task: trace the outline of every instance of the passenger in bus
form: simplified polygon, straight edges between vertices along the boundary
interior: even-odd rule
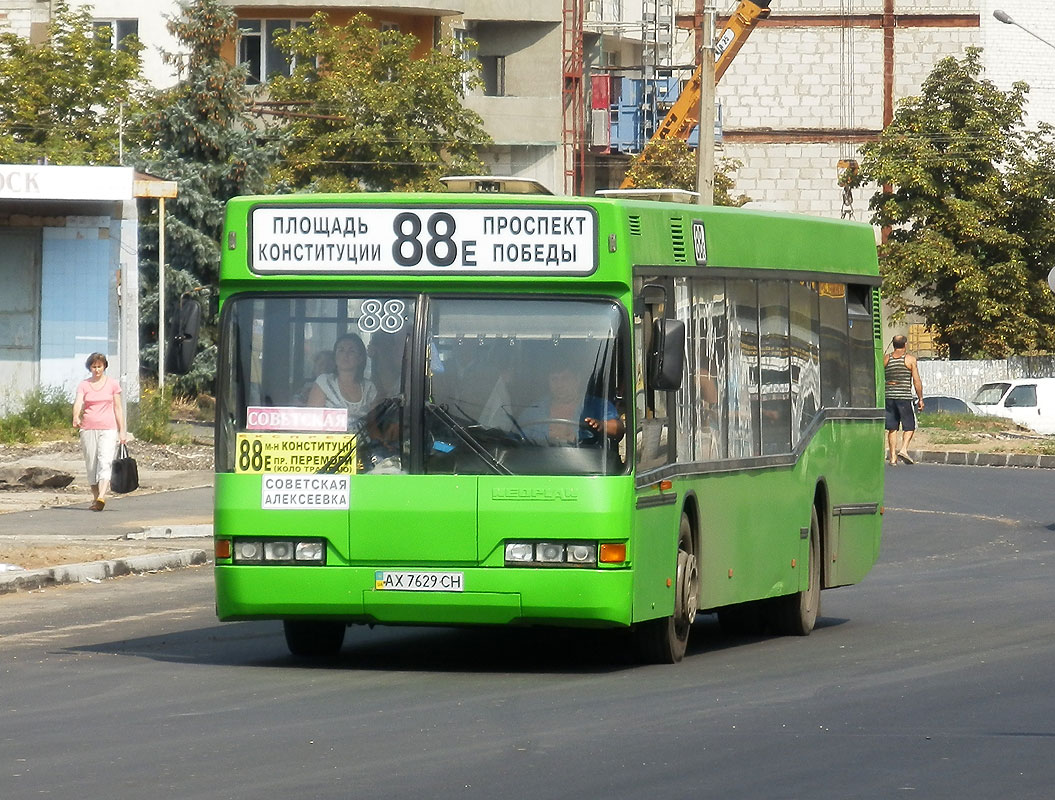
[[[367,347],[369,359],[369,380],[374,384],[379,398],[394,397],[400,393],[404,350],[406,337],[404,333],[392,334],[376,332],[371,337]]]
[[[311,377],[294,396],[295,405],[304,406],[308,405],[311,389],[315,386],[317,378],[323,374],[336,372],[336,365],[332,350],[318,351],[312,361],[312,373]]]
[[[520,428],[527,438],[540,443],[573,444],[600,443],[602,434],[617,442],[622,438],[625,428],[615,404],[610,400],[587,393],[584,381],[572,366],[563,364],[551,371],[548,377],[548,393],[525,409],[521,416]]]
[[[346,333],[337,339],[333,349],[336,371],[319,375],[309,394],[308,405],[314,407],[347,408],[350,426],[362,419],[373,406],[377,396],[377,391],[373,383],[364,378],[367,361],[367,349],[361,338],[356,333]]]

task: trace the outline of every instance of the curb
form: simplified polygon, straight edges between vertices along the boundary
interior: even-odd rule
[[[72,583],[95,583],[110,578],[142,573],[176,569],[208,563],[208,555],[204,549],[185,549],[173,552],[126,557],[120,559],[73,564],[41,569],[0,574],[0,595],[11,592],[36,590]]]
[[[968,451],[948,451],[909,451],[917,463],[991,467],[1008,467],[1046,469],[1055,469],[1055,455],[1045,455],[1014,453],[991,453]]]

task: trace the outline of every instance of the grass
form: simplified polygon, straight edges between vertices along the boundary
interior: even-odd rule
[[[72,400],[61,387],[40,387],[22,397],[19,410],[0,417],[0,444],[25,444],[74,438],[75,434],[72,424]],[[160,393],[156,386],[144,385],[141,390],[140,404],[129,415],[129,428],[138,440],[161,444],[189,444],[193,440],[188,434],[174,431],[170,423],[173,418],[212,421],[215,411],[215,401],[210,397],[203,395],[193,400],[173,399],[171,386]]]
[[[923,412],[918,417],[919,426],[933,431],[937,430],[955,432],[962,434],[994,434],[1002,432],[1015,426],[1010,420],[990,416],[966,414],[932,413]]]
[[[0,417],[0,442],[7,444],[22,443],[32,443],[44,440],[72,438],[72,401],[62,388],[53,387],[39,387],[23,397],[21,410]]]

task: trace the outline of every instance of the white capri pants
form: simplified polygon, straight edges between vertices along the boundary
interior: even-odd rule
[[[80,429],[80,440],[85,462],[88,481],[89,485],[95,485],[102,481],[110,482],[112,465],[118,441],[118,431],[114,429]]]

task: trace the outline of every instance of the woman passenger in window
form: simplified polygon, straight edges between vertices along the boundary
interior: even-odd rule
[[[348,420],[350,426],[364,417],[372,407],[377,397],[376,387],[364,377],[367,360],[367,350],[361,338],[356,333],[346,333],[337,339],[333,349],[336,371],[331,373],[324,373],[318,377],[309,394],[308,405],[314,407],[347,408]]]

